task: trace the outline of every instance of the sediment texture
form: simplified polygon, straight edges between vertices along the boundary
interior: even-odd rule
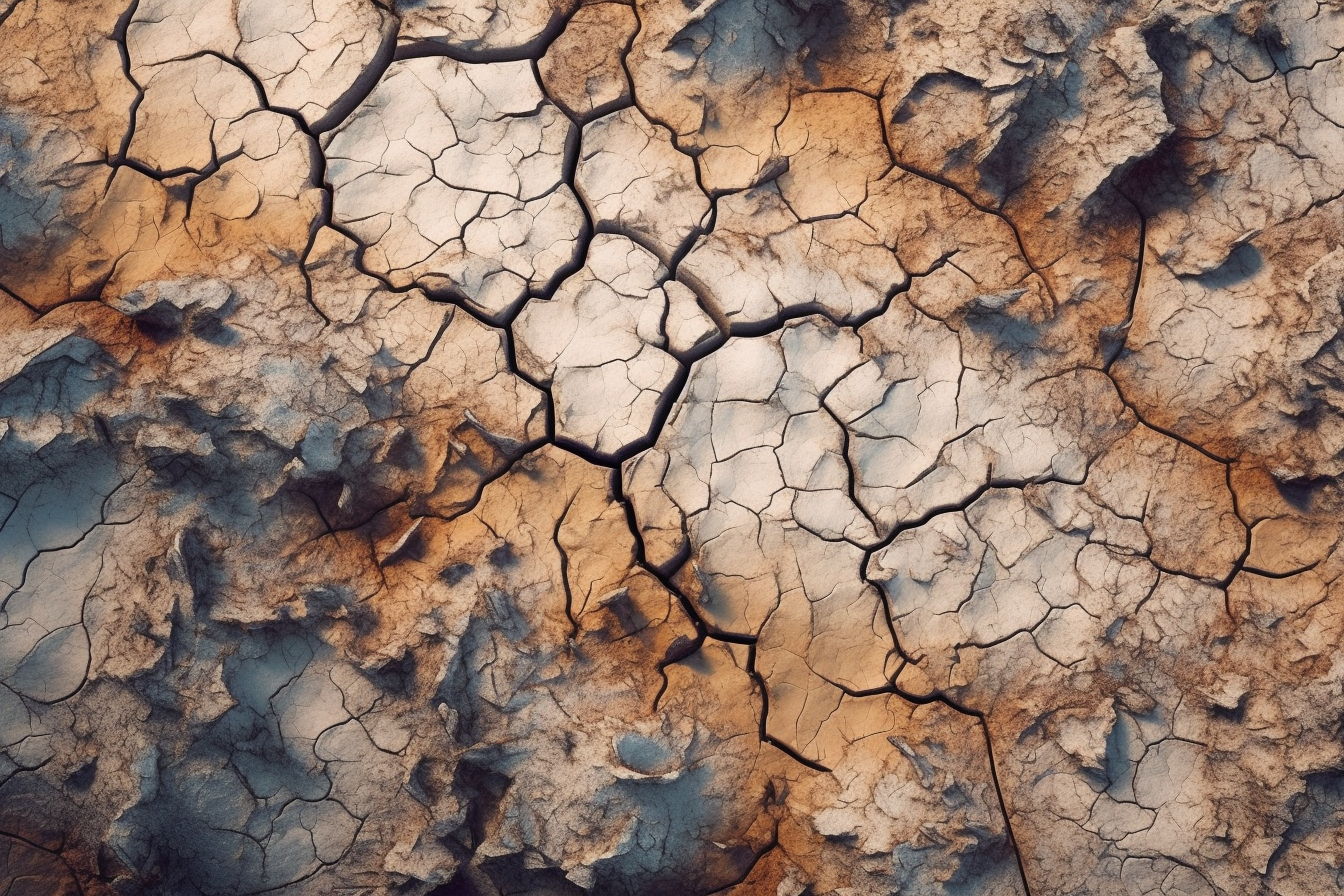
[[[634,0],[134,0],[0,1],[0,892],[7,894],[673,894],[1079,896],[1317,896],[1344,886],[1344,6],[1336,0]]]

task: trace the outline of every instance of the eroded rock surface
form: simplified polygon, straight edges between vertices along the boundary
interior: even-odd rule
[[[1344,888],[1344,149],[1344,7],[1328,2],[589,0],[141,0],[130,5],[0,1],[0,892],[8,894],[634,894],[1046,896],[1315,896]]]

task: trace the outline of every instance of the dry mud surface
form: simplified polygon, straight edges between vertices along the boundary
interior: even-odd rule
[[[1341,0],[416,0],[0,0],[0,893],[198,896],[681,894],[1035,896],[1321,896],[1344,888],[1344,10]]]

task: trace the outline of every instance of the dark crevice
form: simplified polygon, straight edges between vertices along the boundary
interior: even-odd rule
[[[1005,835],[1014,855],[1025,896],[1033,896],[1027,875],[1020,845],[1013,831],[1012,817],[999,776],[992,735],[986,714],[982,711],[965,706],[949,696],[944,694],[928,697],[909,694],[898,688],[893,688],[893,693],[915,706],[940,704],[964,716],[975,719],[984,739],[991,780],[1005,825]]]
[[[0,12],[0,27],[2,27],[15,11],[26,0],[12,0],[9,7]]]
[[[445,41],[430,39],[411,40],[396,43],[393,58],[398,60],[433,57],[443,57],[462,63],[473,64],[526,61],[535,62],[545,55],[550,46],[563,32],[581,3],[575,2],[566,10],[554,9],[555,13],[539,35],[523,44],[512,47],[476,49],[453,45]]]

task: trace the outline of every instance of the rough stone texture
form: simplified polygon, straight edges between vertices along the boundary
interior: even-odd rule
[[[1313,0],[973,0],[418,0],[387,5],[369,0],[0,0],[0,893],[219,896],[618,894],[1049,896],[1315,896],[1344,889],[1344,5]]]

